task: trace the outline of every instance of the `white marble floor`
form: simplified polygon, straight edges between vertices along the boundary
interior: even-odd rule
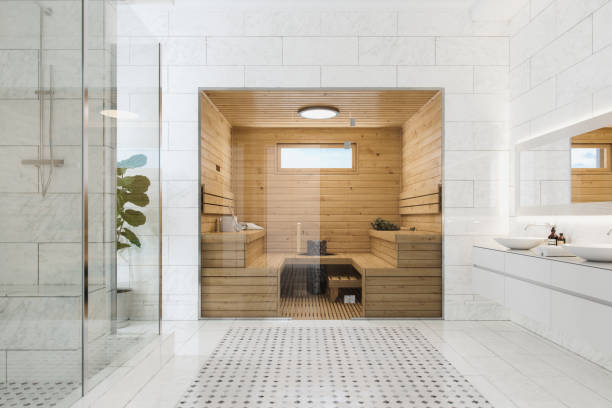
[[[148,408],[155,407],[174,408],[196,376],[199,370],[230,327],[309,327],[313,326],[352,327],[389,327],[400,326],[417,328],[462,375],[496,408],[549,408],[566,407],[587,408],[612,407],[612,373],[509,322],[470,322],[391,320],[327,321],[238,320],[208,320],[189,322],[164,322],[164,330],[175,332],[175,355],[152,380],[147,383],[126,406],[133,408]]]

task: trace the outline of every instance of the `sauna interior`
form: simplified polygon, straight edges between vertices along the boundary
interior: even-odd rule
[[[441,203],[442,91],[433,90],[200,90],[201,172],[201,314],[202,318],[225,317],[276,317],[298,319],[345,319],[369,317],[442,318],[442,207]],[[387,222],[371,225],[379,217]],[[396,225],[397,230],[378,230]]]

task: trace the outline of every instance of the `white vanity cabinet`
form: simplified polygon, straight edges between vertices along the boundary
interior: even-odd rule
[[[612,268],[608,265],[597,266],[597,264],[581,262],[575,258],[546,258],[540,257],[529,251],[508,251],[474,246],[473,251],[473,287],[475,292],[506,307],[512,320],[608,368],[612,368]]]

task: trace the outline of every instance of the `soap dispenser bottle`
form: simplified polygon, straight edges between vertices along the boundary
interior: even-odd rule
[[[558,238],[557,241],[557,245],[560,246],[565,245],[566,243],[566,239],[563,233],[560,233]]]
[[[555,246],[557,245],[558,235],[556,234],[556,230],[555,226],[552,226],[551,232],[549,236],[548,237],[548,245],[551,246]]]

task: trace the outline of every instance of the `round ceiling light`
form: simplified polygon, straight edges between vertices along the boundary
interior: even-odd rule
[[[339,114],[339,110],[337,108],[328,106],[307,106],[309,107],[304,107],[298,110],[298,114],[303,118],[308,119],[330,119],[335,117]]]

